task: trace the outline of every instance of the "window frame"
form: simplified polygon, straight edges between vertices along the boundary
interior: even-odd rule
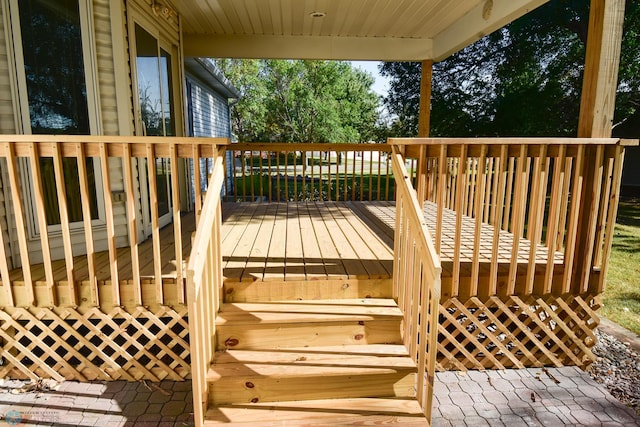
[[[129,59],[135,133],[144,136],[139,95],[136,38],[136,24],[158,41],[158,52],[163,50],[171,56],[171,76],[170,89],[173,93],[172,104],[174,137],[184,136],[184,82],[182,64],[182,50],[178,33],[174,33],[169,22],[161,18],[154,17],[136,1],[126,0]],[[148,189],[149,167],[146,159],[141,159],[137,169],[146,171],[139,177],[139,201],[142,214],[142,226],[139,231],[141,238],[150,236],[152,231],[151,218],[148,208],[149,193]],[[159,226],[163,227],[173,222],[173,206],[174,202],[171,191],[167,195],[169,203],[169,212],[159,217]],[[168,184],[167,189],[171,184],[171,175],[167,175]],[[144,175],[148,178],[140,178]]]
[[[93,6],[91,1],[77,0],[80,22],[81,39],[89,124],[89,134],[94,135],[102,134],[102,124],[99,97],[97,63],[95,44],[95,34],[93,26]],[[21,30],[18,0],[3,0],[9,23],[7,35],[12,54],[14,78],[13,84],[16,96],[16,103],[17,129],[27,136],[32,134]],[[36,203],[34,197],[31,166],[28,158],[18,158],[20,182],[29,184],[22,187],[22,197],[25,204],[25,219],[28,236],[31,241],[40,238],[39,224],[36,218]],[[103,178],[100,167],[100,162],[94,161],[95,180],[98,211],[98,219],[92,219],[92,226],[95,231],[106,227],[104,203]],[[70,234],[84,234],[84,226],[83,221],[69,223]],[[48,225],[48,232],[51,237],[58,237],[62,235],[62,228],[60,224]]]

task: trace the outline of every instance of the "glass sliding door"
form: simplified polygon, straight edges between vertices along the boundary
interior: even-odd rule
[[[174,73],[174,65],[170,47],[165,48],[159,39],[136,22],[134,30],[136,55],[135,59],[138,100],[138,122],[139,132],[147,136],[176,136],[176,131],[173,85]],[[172,214],[171,181],[171,171],[170,158],[156,158],[155,165],[156,172],[155,177],[148,177],[156,180],[158,213],[160,220],[160,227],[170,223]],[[151,203],[149,202],[147,214],[150,218]],[[148,194],[149,185],[147,181],[145,188]],[[145,169],[149,169],[145,162]]]

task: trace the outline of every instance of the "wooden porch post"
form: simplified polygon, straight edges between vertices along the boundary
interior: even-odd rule
[[[589,24],[582,95],[578,131],[578,137],[611,137],[617,85],[624,15],[625,0],[591,0]],[[571,195],[580,201],[580,218],[578,222],[577,243],[572,288],[573,293],[582,293],[588,290],[592,271],[595,240],[603,172],[603,147],[585,147],[585,158],[581,175],[582,181],[581,194]],[[609,261],[603,259],[603,264]]]
[[[430,119],[431,97],[433,60],[422,60],[421,76],[419,114],[418,131],[418,137],[424,138],[429,137],[430,129]],[[427,189],[426,187],[427,179],[426,147],[421,144],[417,167],[417,188],[418,200],[421,205],[425,201]]]

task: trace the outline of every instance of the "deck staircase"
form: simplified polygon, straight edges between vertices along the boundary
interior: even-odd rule
[[[215,357],[207,375],[209,386],[209,408],[205,418],[205,425],[223,424],[243,426],[303,426],[401,424],[405,426],[428,426],[415,396],[416,367],[402,343],[402,314],[393,299],[370,299],[304,300],[281,302],[224,303],[217,318],[217,340]]]

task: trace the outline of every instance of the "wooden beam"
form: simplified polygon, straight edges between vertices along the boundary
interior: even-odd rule
[[[433,39],[433,59],[437,61],[444,59],[452,54],[511,22],[547,2],[549,0],[486,0],[479,3],[467,13]]]
[[[423,38],[381,37],[312,36],[260,35],[185,35],[184,40],[184,55],[198,57],[246,58],[349,60],[404,61],[419,61],[432,58],[432,39]]]
[[[611,137],[616,94],[624,18],[625,0],[591,0],[589,27],[579,122],[578,131],[578,137],[585,138],[607,138]]]
[[[578,131],[578,138],[607,138],[611,136],[617,86],[624,16],[625,0],[591,0],[590,9],[589,28]],[[602,148],[587,147],[582,172],[582,197],[580,201],[580,217],[578,222],[576,256],[572,287],[575,290],[586,290],[589,282],[593,261],[594,236],[597,225],[602,171]]]
[[[433,61],[429,60],[422,61],[421,73],[420,96],[419,114],[418,133],[418,137],[425,138],[429,137],[430,127],[430,118],[431,96]],[[422,204],[426,197],[426,178],[427,170],[426,147],[421,145],[420,150],[420,155],[418,159],[417,180],[417,191],[419,204]]]

